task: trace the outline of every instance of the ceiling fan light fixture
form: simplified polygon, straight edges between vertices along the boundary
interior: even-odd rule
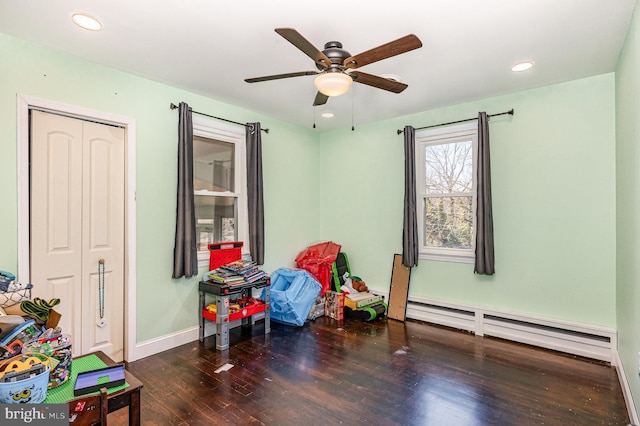
[[[342,72],[326,72],[319,75],[315,78],[314,83],[319,92],[327,96],[339,96],[347,92],[353,80],[350,76]]]
[[[97,19],[89,15],[81,13],[74,13],[71,18],[74,23],[82,28],[92,31],[99,31],[103,29],[102,23]]]

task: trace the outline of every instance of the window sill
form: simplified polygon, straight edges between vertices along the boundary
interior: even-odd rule
[[[473,254],[464,256],[459,255],[445,254],[423,253],[419,253],[419,259],[425,260],[438,261],[458,263],[473,264],[475,261],[475,257]]]

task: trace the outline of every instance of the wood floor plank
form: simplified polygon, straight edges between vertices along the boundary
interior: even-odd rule
[[[364,424],[387,425],[628,425],[629,419],[615,368],[600,362],[496,339],[479,337],[468,333],[413,321],[401,322],[384,319],[368,322],[338,322],[321,316],[302,327],[292,327],[272,322],[271,334],[265,337],[263,325],[232,329],[230,350],[216,351],[214,336],[201,343],[196,341],[129,364],[128,369],[144,383],[142,394],[142,424],[147,425],[357,425]],[[126,424],[126,410],[108,415],[111,424]],[[215,373],[225,362],[234,365],[228,371]]]

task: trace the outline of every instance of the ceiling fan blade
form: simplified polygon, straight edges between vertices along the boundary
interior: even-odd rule
[[[326,95],[318,91],[314,100],[313,106],[317,106],[326,104],[326,101],[327,103],[329,97]]]
[[[280,74],[253,78],[249,78],[245,79],[245,82],[252,83],[273,80],[302,76],[311,75],[315,75],[319,73],[315,71],[302,71],[304,72],[299,72]]]
[[[389,91],[395,93],[399,93],[406,89],[409,85],[389,79],[377,76],[359,71],[351,71],[349,74],[355,82],[371,86],[377,88]]]
[[[324,68],[328,67],[331,63],[331,60],[322,52],[314,46],[293,28],[276,28],[275,31],[292,44],[312,59],[319,65]]]
[[[422,43],[415,34],[410,34],[401,38],[345,59],[343,65],[347,68],[358,68],[368,64],[401,54],[421,47]]]

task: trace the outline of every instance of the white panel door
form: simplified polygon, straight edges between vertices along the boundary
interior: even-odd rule
[[[116,361],[123,360],[124,322],[124,129],[37,111],[32,111],[31,131],[31,280],[34,285],[33,295],[45,299],[60,298],[62,303],[55,308],[62,316],[60,324],[64,332],[72,335],[74,356],[100,349]]]
[[[74,339],[81,329],[81,310],[72,307],[81,306],[82,284],[81,272],[82,264],[82,230],[79,225],[82,221],[82,121],[69,119],[33,110],[31,132],[31,226],[30,237],[31,281],[34,285],[32,295],[48,300],[55,298],[61,299],[62,303],[55,308],[62,316],[60,325],[65,333],[70,333]]]

